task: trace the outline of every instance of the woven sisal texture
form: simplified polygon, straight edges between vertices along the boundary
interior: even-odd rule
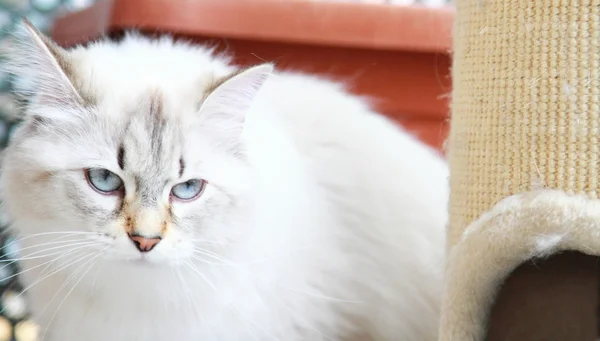
[[[457,11],[454,48],[452,121],[449,143],[449,159],[451,170],[451,189],[449,245],[454,245],[465,227],[505,196],[540,187],[557,188],[573,193],[582,193],[598,198],[600,191],[599,167],[600,157],[600,0],[456,0]]]

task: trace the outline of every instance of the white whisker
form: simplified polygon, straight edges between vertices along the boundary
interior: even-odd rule
[[[201,257],[194,255],[190,256],[194,259],[206,264],[216,266],[225,266],[230,265],[232,264],[222,263],[212,262],[205,259]]]
[[[19,249],[19,252],[30,249],[39,247],[60,244],[64,244],[55,247],[37,251],[33,254],[35,254],[56,249],[59,249],[68,246],[73,246],[87,244],[96,244],[99,242],[91,241],[58,241],[54,242],[51,242],[40,244],[30,246]],[[0,260],[0,262],[10,261],[15,260],[21,260],[28,259],[27,257],[34,255],[30,254],[23,257],[8,259]],[[76,242],[73,244],[68,244],[68,243]]]
[[[76,254],[79,251],[86,251],[84,250],[87,246],[88,245],[84,245],[82,246],[76,247],[70,250],[62,251],[56,253],[54,254],[59,254],[60,256],[55,258],[54,260],[43,269],[41,274],[39,275],[41,276],[45,274],[51,268],[53,264],[63,258],[68,256],[72,254]]]
[[[55,311],[48,323],[43,335],[41,339],[43,340],[49,328],[57,314],[66,300],[89,271],[91,270],[96,263],[95,260],[103,254],[103,252],[109,248],[109,245],[103,249],[97,252],[94,257],[87,261],[83,265],[87,264],[91,262],[90,266],[87,269],[80,277],[77,281],[65,296]],[[82,266],[80,266],[73,274],[77,273]]]
[[[69,247],[77,246],[79,248],[83,248],[97,243],[93,242],[86,242],[84,243],[79,243],[75,244],[65,245],[58,247],[49,248],[44,250],[37,251],[26,256],[13,259],[8,259],[0,261],[0,263],[9,262],[0,267],[0,270],[5,268],[10,265],[20,261],[37,259],[50,257],[56,255],[61,254],[66,251],[60,251],[48,254],[32,257],[37,254],[58,249],[63,249]]]
[[[79,265],[66,279],[63,283],[56,291],[49,301],[39,313],[41,316],[50,305],[62,290],[67,286],[82,267],[89,263],[89,262],[96,253],[89,253],[60,268],[59,271],[62,271],[71,266],[86,259],[88,260]],[[53,274],[58,272],[55,271]]]
[[[194,315],[199,316],[203,323],[204,323],[204,318],[200,313],[199,315],[195,304],[195,300],[193,296],[189,287],[184,279],[178,266],[177,266],[173,268],[175,271],[179,280],[183,286],[184,292],[188,298],[188,301],[190,305],[190,309]]]
[[[12,241],[2,247],[0,247],[0,251],[19,243],[24,240],[30,239],[35,237],[53,235],[61,235],[63,236],[53,240],[57,240],[62,238],[67,237],[78,235],[84,235],[92,234],[97,235],[97,233],[91,232],[47,232],[45,233],[40,233],[26,236]]]
[[[192,237],[191,242],[205,243],[209,244],[222,245],[228,245],[228,243],[221,241],[214,240],[210,240],[193,238]]]
[[[196,254],[200,254],[217,260],[224,262],[227,264],[233,265],[236,264],[219,255],[215,253],[210,251],[197,248],[194,248],[193,252]]]
[[[99,267],[94,276],[94,278],[92,284],[92,292],[95,292],[96,287],[96,283],[98,276],[100,272],[104,267],[106,264],[106,262],[103,262],[101,266]]]
[[[18,276],[22,274],[30,271],[40,267],[56,261],[56,260],[65,256],[64,251],[61,256],[56,259],[52,259],[50,260],[34,266],[28,267],[28,268],[24,270],[7,277],[4,278],[4,280],[7,280]],[[86,244],[85,246],[78,247],[81,248],[83,248],[87,246]],[[62,253],[57,253],[60,254]]]
[[[16,235],[21,237],[20,238],[13,241],[14,242],[19,242],[23,240],[29,239],[42,236],[57,235],[98,235],[98,233],[96,232],[74,231],[61,231],[57,232],[46,232],[27,235],[20,234]]]
[[[183,263],[183,264],[199,276],[205,283],[211,287],[211,289],[217,292],[217,290],[213,283],[203,274],[196,269],[190,261]]]
[[[57,269],[41,278],[39,278],[34,282],[21,291],[17,296],[18,297],[19,297],[36,285],[46,279],[62,271],[72,265],[83,260],[83,259],[87,258],[92,254],[89,254],[82,256],[74,261],[71,262]],[[49,266],[51,266],[53,262],[57,261],[59,259],[55,259]]]
[[[198,270],[194,266],[191,262],[187,261],[189,262],[184,263],[188,268],[199,276],[218,296],[218,292],[215,285],[203,274]],[[261,331],[272,339],[274,340],[278,340],[277,338],[267,332],[251,321],[248,317],[243,314],[233,306],[228,307],[237,314],[246,322],[250,324],[255,328]],[[249,329],[247,329],[249,333],[256,340],[258,339],[253,335]]]

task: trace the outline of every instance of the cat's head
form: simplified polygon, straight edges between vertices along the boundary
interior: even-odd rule
[[[163,39],[152,41],[136,36],[128,36],[120,43],[100,42],[68,50],[61,48],[25,22],[11,53],[7,68],[21,80],[20,92],[28,95],[30,102],[25,108],[22,124],[15,133],[5,155],[2,176],[2,193],[8,217],[34,245],[39,235],[81,241],[85,249],[102,250],[105,257],[120,260],[147,260],[152,263],[177,263],[195,257],[199,249],[207,250],[227,243],[236,237],[236,228],[246,219],[253,192],[253,174],[245,159],[243,134],[245,118],[259,90],[272,71],[272,65],[263,65],[238,72],[207,50]]]

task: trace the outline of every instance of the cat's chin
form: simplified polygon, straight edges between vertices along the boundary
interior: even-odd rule
[[[142,255],[143,256],[137,259],[133,259],[129,260],[128,264],[138,267],[156,267],[156,268],[160,267],[164,267],[166,264],[162,262],[160,262],[152,261]]]
[[[173,265],[167,260],[163,259],[159,257],[153,257],[149,254],[137,254],[139,255],[124,257],[111,257],[107,259],[116,266],[123,266],[129,268],[160,268],[167,267]]]

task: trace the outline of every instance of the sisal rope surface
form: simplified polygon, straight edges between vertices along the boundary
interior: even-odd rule
[[[453,89],[452,116],[448,155],[451,169],[451,188],[449,245],[454,245],[466,227],[500,200],[512,194],[538,188],[557,188],[572,193],[582,193],[595,198],[600,194],[599,166],[600,154],[600,0],[456,0],[457,12],[454,36]]]

